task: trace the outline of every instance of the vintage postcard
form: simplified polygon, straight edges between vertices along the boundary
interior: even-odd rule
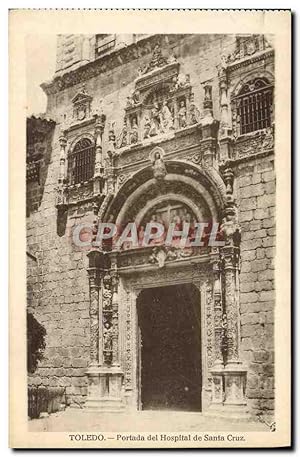
[[[10,15],[10,214],[11,218],[10,327],[10,446],[17,448],[125,448],[288,447],[291,441],[290,252],[291,104],[291,11],[111,10],[11,10]]]

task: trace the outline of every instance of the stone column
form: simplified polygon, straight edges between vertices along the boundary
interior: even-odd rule
[[[66,151],[65,151],[67,143],[67,140],[64,134],[64,133],[60,136],[59,140],[60,148],[60,162],[59,177],[58,181],[61,185],[65,183],[66,177]]]
[[[66,151],[67,139],[63,131],[59,139],[60,149],[60,154],[59,165],[60,163],[59,171],[58,184],[57,191],[56,206],[60,212],[66,210],[66,184],[67,180],[66,173]]]
[[[218,69],[219,83],[220,105],[220,131],[219,129],[220,161],[225,162],[231,158],[231,136],[232,132],[231,121],[229,115],[228,85],[227,59],[226,56],[222,56],[222,61]]]
[[[239,314],[238,303],[236,303],[236,260],[240,249],[233,246],[225,246],[222,250],[224,265],[225,291],[225,299],[227,322],[227,362],[226,360],[227,367],[231,365],[239,362],[239,345],[238,336]]]
[[[112,284],[112,366],[119,366],[119,297],[118,290],[119,280],[117,272],[116,258],[115,255],[112,259],[112,268],[111,272]]]
[[[203,86],[205,94],[204,93],[203,110],[203,117],[201,120],[201,126],[202,138],[200,142],[200,148],[202,152],[202,166],[206,168],[209,167],[216,167],[217,165],[216,159],[217,141],[217,136],[218,132],[219,122],[214,119],[213,114],[212,87],[209,82],[204,82]]]
[[[223,401],[224,381],[224,372],[223,374],[224,366],[222,340],[222,326],[223,308],[222,295],[221,272],[221,266],[220,264],[219,249],[214,247],[215,252],[213,254],[214,256],[212,260],[213,278],[213,295],[214,317],[214,362],[211,370],[210,370],[212,377],[212,405],[222,405]]]
[[[95,115],[95,150],[96,148],[95,155],[95,160],[94,183],[94,195],[98,196],[98,195],[102,194],[103,190],[103,178],[104,170],[103,161],[102,140],[105,124],[106,118],[105,114]]]
[[[113,330],[112,325],[112,290],[111,275],[107,272],[104,276],[103,280],[102,297],[102,315],[103,335],[103,345],[102,349],[103,353],[103,364],[106,366],[110,366],[112,362],[112,334]]]
[[[88,396],[85,406],[88,409],[106,411],[119,411],[123,409],[124,405],[122,387],[123,373],[119,365],[118,304],[118,299],[116,295],[113,299],[114,293],[118,291],[116,287],[116,282],[118,279],[116,275],[116,265],[112,262],[113,267],[108,270],[104,255],[98,251],[90,251],[89,256],[90,266],[89,270],[90,292],[90,330],[91,334],[90,343],[90,357],[91,361],[87,373],[89,381]]]
[[[238,284],[237,283],[239,271],[239,247],[233,245],[227,245],[222,248],[222,253],[224,273],[225,289],[225,304],[227,324],[227,355],[224,373],[225,379],[225,405],[229,405],[233,407],[238,407],[246,405],[245,396],[246,369],[240,358],[240,320],[239,305],[237,291]]]
[[[213,261],[214,287],[214,323],[215,345],[215,355],[214,366],[217,367],[223,368],[224,365],[222,347],[222,322],[223,310],[222,301],[221,280],[220,261],[218,258]]]
[[[114,129],[114,122],[112,122],[110,126],[108,137],[107,157],[105,160],[105,171],[104,175],[105,183],[105,194],[113,194],[115,187],[115,178],[114,167],[115,155],[116,139]]]
[[[90,367],[97,367],[99,363],[99,303],[100,277],[100,271],[96,268],[90,268],[88,271],[89,275],[90,295],[90,308],[89,312],[90,316]]]

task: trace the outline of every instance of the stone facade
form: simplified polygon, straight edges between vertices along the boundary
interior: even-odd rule
[[[202,411],[249,412],[253,415],[272,414],[274,407],[274,327],[275,183],[274,160],[274,122],[272,106],[267,105],[274,86],[274,51],[268,38],[257,35],[245,36],[223,35],[84,36],[67,35],[59,38],[56,74],[51,82],[41,84],[48,97],[46,117],[28,119],[27,164],[27,242],[30,264],[28,270],[28,307],[47,331],[46,350],[37,370],[28,380],[29,384],[53,387],[66,386],[67,403],[109,411],[138,408],[139,390],[137,383],[138,348],[136,302],[143,289],[157,285],[192,283],[198,288],[201,298],[201,320],[203,344],[202,367]],[[184,256],[177,252],[149,248],[116,252],[98,248],[82,250],[73,244],[71,234],[76,224],[90,222],[96,237],[99,222],[143,220],[153,206],[174,200],[188,207],[199,220],[215,220],[221,224],[226,246],[218,248],[203,248]],[[76,182],[76,144],[83,139],[82,151],[93,148],[91,175],[83,182]],[[264,97],[251,99],[261,111],[257,119],[252,103],[246,109],[252,110],[252,124],[243,124],[246,118],[241,103],[251,96],[251,91]],[[247,98],[242,92],[247,85]]]

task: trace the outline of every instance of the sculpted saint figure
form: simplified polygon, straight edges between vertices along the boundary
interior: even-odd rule
[[[200,119],[200,113],[198,109],[194,103],[191,103],[189,111],[189,123],[192,125],[198,123]]]
[[[145,116],[144,121],[144,127],[143,134],[143,138],[146,139],[150,137],[151,123],[149,116]]]
[[[182,100],[180,103],[180,107],[178,112],[178,116],[179,128],[183,128],[186,127],[187,123],[187,121],[186,116],[187,112],[185,104],[186,103]]]
[[[154,156],[153,165],[153,174],[155,179],[160,180],[164,178],[167,172],[166,173],[166,168],[160,153],[158,152],[156,152]]]
[[[136,119],[135,120],[134,118],[133,123],[130,133],[130,144],[134,144],[138,142],[138,127]]]
[[[124,123],[120,134],[118,140],[118,148],[121,148],[127,145],[128,143],[128,129],[126,124],[126,120],[124,120]]]
[[[149,136],[153,136],[157,135],[160,131],[160,114],[158,104],[157,102],[154,102],[154,105],[151,111],[151,126],[149,134]]]
[[[165,132],[169,131],[173,126],[173,117],[171,112],[168,106],[166,101],[164,101],[163,104],[160,114],[162,130]]]
[[[106,322],[104,325],[103,334],[104,345],[104,349],[107,351],[111,351],[112,349],[112,329],[109,323]]]

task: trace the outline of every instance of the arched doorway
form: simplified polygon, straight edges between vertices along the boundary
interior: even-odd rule
[[[201,367],[200,296],[198,288],[191,284],[178,284],[170,286],[158,287],[144,289],[139,295],[137,301],[138,329],[139,334],[138,341],[139,348],[138,355],[138,368],[139,408],[143,410],[162,410],[201,411],[202,372]]]

